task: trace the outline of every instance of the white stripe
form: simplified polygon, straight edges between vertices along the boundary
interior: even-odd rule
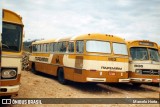
[[[103,71],[111,71],[111,69],[103,69],[101,68],[102,66],[107,67],[118,67],[123,69],[121,70],[112,70],[115,71],[128,71],[128,63],[126,62],[122,62],[108,61],[104,61],[90,60],[83,60],[83,64],[82,67],[83,65],[82,69],[92,70],[90,69],[94,70],[92,69],[96,70]],[[68,55],[64,55],[63,62],[64,66],[71,67],[75,67],[75,59],[68,58]]]

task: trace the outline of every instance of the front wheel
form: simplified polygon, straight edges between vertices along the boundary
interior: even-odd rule
[[[64,72],[62,68],[61,67],[58,71],[58,80],[61,84],[65,85],[63,84],[66,84],[66,80],[64,74]]]

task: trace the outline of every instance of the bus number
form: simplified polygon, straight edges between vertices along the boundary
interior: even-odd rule
[[[109,61],[116,61],[116,58],[108,58]]]
[[[143,65],[134,65],[134,67],[139,67],[143,68]]]

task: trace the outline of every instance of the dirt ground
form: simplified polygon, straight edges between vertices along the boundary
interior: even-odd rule
[[[58,82],[56,77],[55,77],[41,73],[37,75],[36,75],[29,71],[22,71],[21,84],[20,90],[18,96],[14,96],[11,98],[160,98],[160,91],[159,84],[144,84],[140,87],[136,87],[130,84],[110,84],[103,83],[93,84],[86,84],[82,83],[70,82],[66,85],[63,85]],[[5,107],[55,107],[120,107],[118,106],[127,107],[159,107],[159,104],[44,104],[42,105],[6,105]]]

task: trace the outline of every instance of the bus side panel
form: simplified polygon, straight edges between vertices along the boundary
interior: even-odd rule
[[[44,68],[44,73],[45,73],[56,76],[57,68],[59,68],[55,65],[49,64],[45,64],[44,62],[43,66],[44,66],[43,70]]]
[[[43,67],[44,69],[43,63],[37,62],[35,62],[35,68],[37,71],[44,72],[44,70]]]
[[[65,79],[74,81],[74,69],[72,68],[67,67],[63,67],[65,76]]]

